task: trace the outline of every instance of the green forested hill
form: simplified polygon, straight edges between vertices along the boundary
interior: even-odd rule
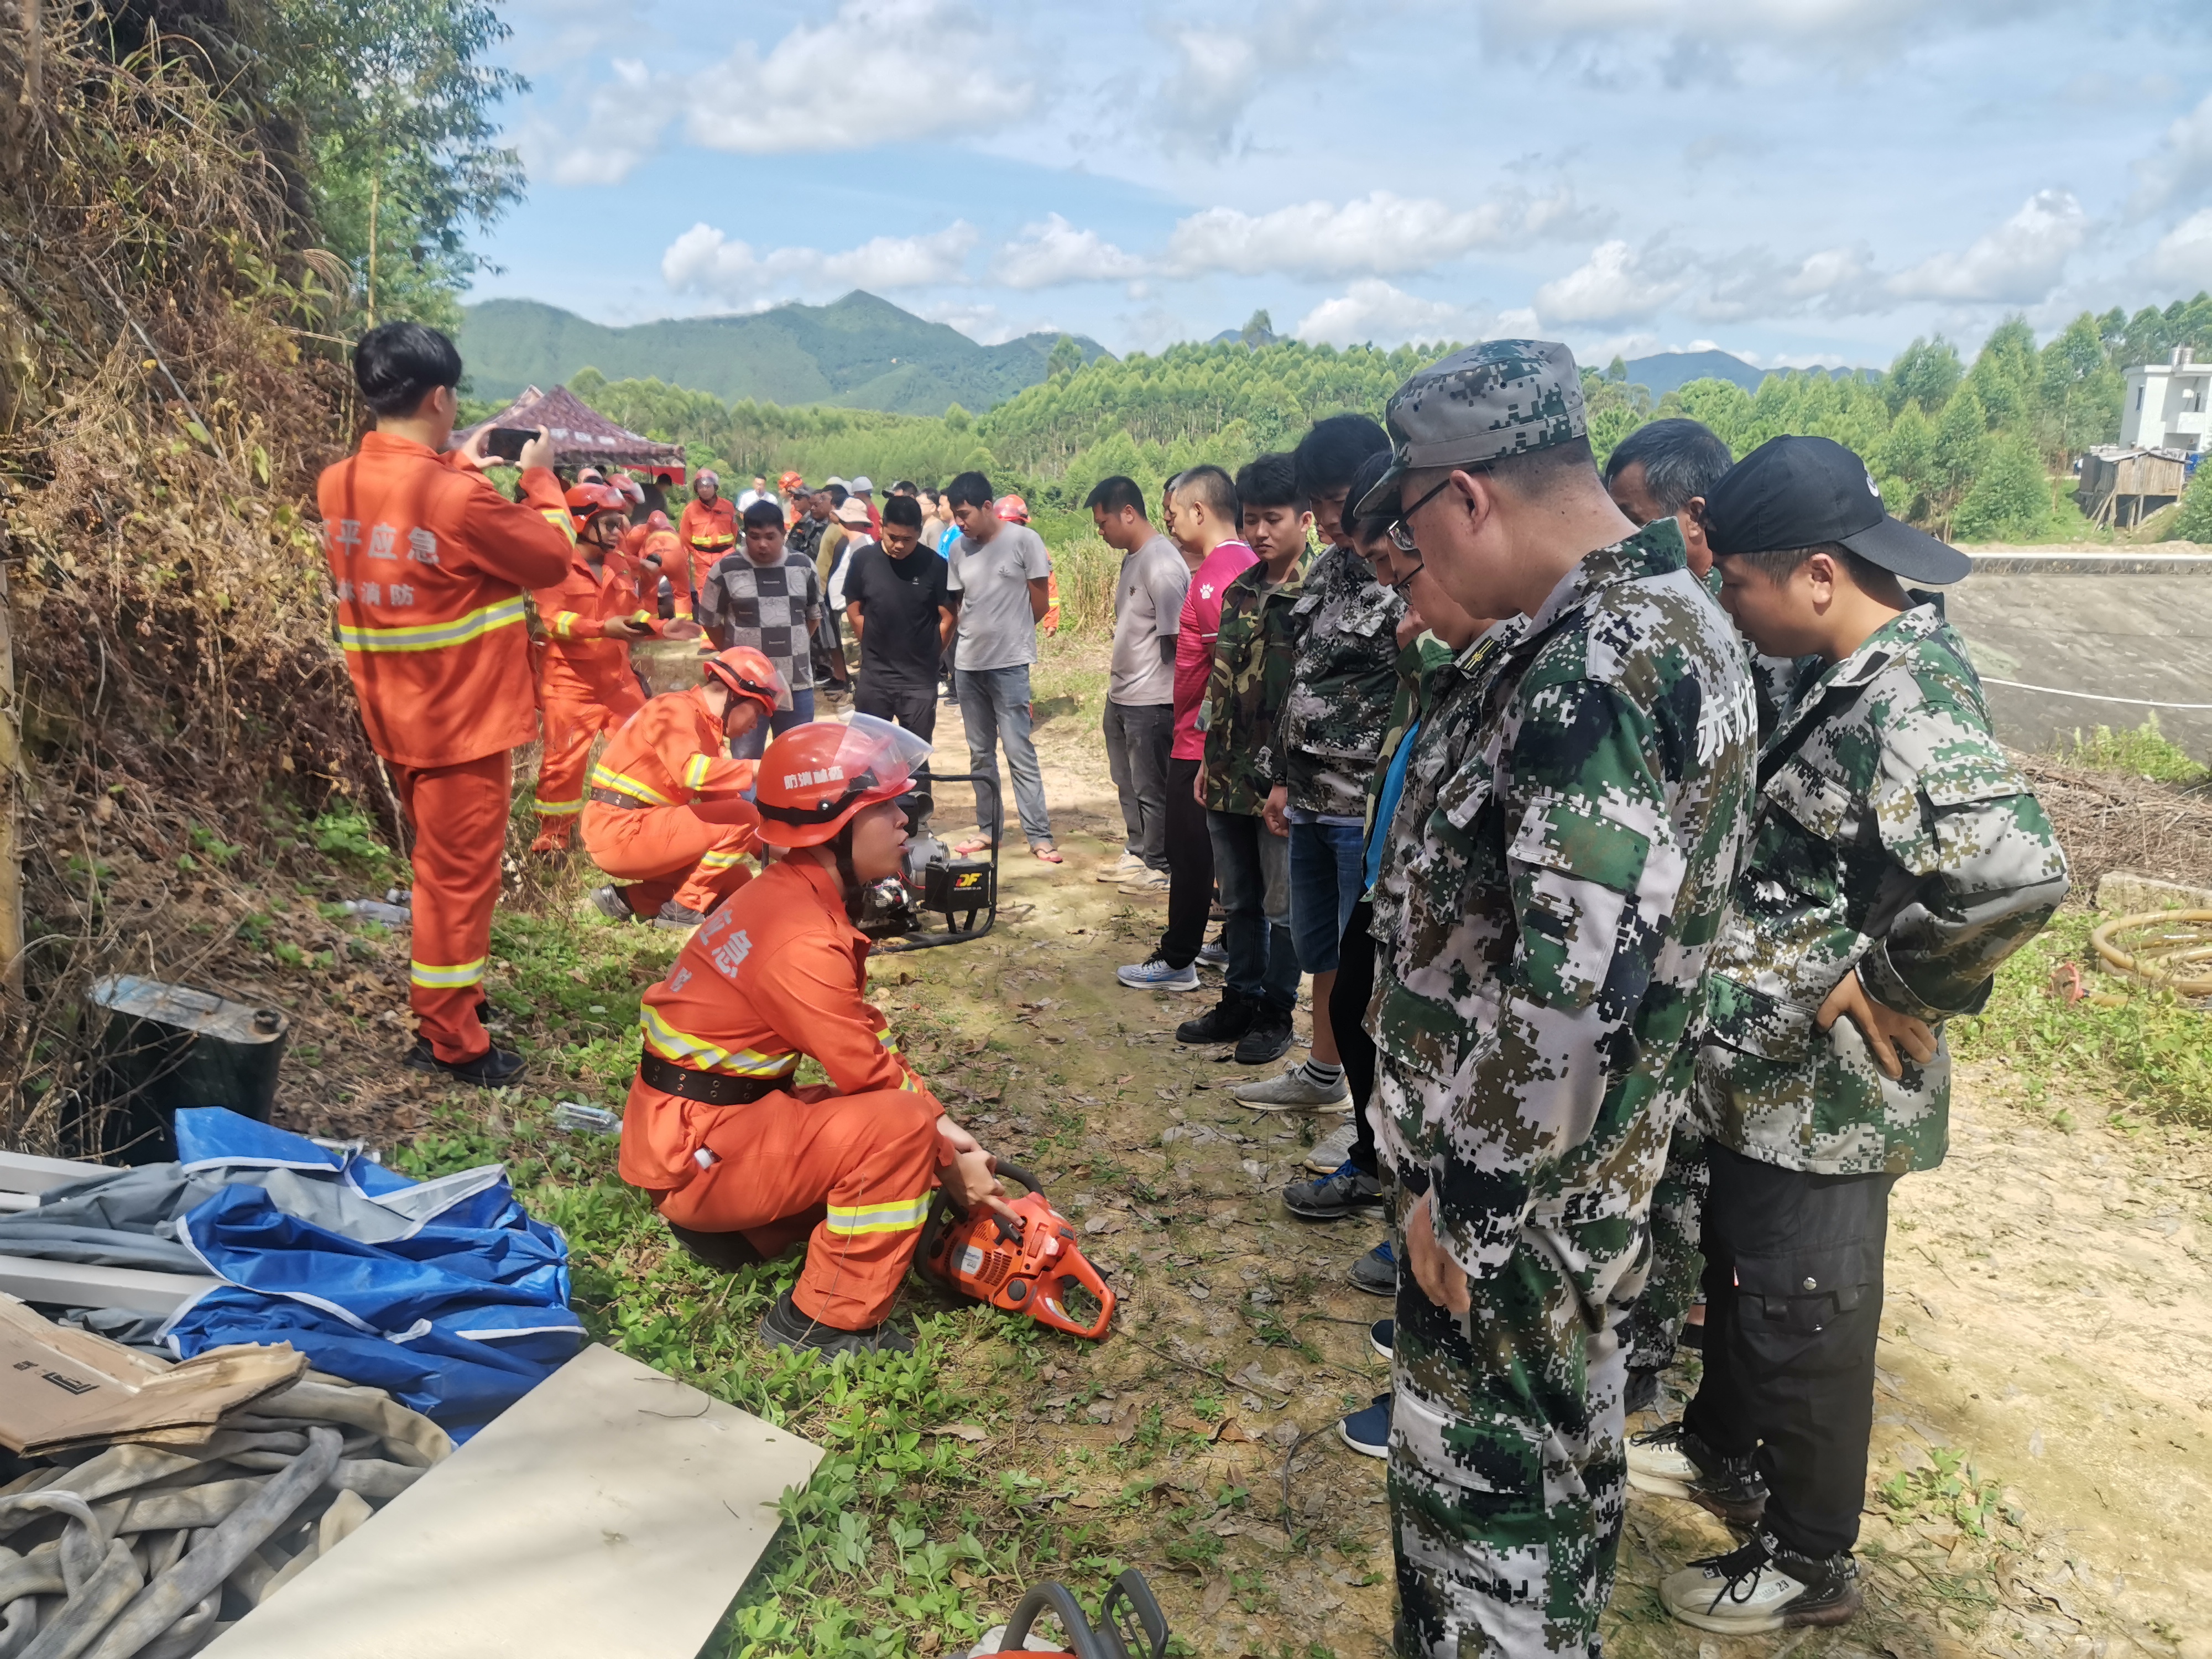
[[[987,348],[945,325],[928,322],[858,289],[829,306],[788,305],[751,315],[673,319],[618,328],[599,325],[557,307],[531,301],[496,300],[464,308],[457,341],[467,364],[472,396],[491,399],[510,398],[529,384],[549,388],[593,367],[611,380],[655,379],[733,401],[750,399],[784,405],[821,404],[910,414],[939,415],[951,404],[987,410],[1043,379],[1057,335],[1037,334]],[[1102,354],[1095,342],[1079,340],[1085,360]]]
[[[1340,350],[1279,340],[1253,349],[1237,338],[1076,365],[1069,350],[1037,381],[978,417],[957,408],[930,417],[723,400],[651,380],[572,382],[586,400],[629,427],[689,446],[691,457],[739,476],[795,468],[814,479],[836,472],[939,483],[967,466],[988,471],[998,487],[1021,490],[1038,512],[1073,511],[1099,477],[1120,472],[1154,491],[1167,475],[1204,460],[1234,468],[1263,450],[1287,447],[1315,418],[1347,410],[1378,416],[1389,395],[1414,368],[1452,349],[1443,344]],[[1693,380],[1657,398],[1620,369],[1583,372],[1592,441],[1601,460],[1628,433],[1651,418],[1681,414],[1705,421],[1741,455],[1779,433],[1826,434],[1850,446],[1868,461],[1893,511],[1967,540],[2028,539],[2087,530],[2070,507],[2070,465],[2085,447],[2117,438],[2124,367],[2163,360],[2179,344],[2212,351],[2212,296],[2165,307],[2082,315],[2045,345],[2018,316],[2000,325],[1970,364],[1944,339],[1915,340],[1883,375],[1836,379],[1825,373],[1769,374],[1753,389],[1717,377]]]

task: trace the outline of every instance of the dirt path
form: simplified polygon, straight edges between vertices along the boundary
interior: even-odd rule
[[[1126,1297],[1116,1340],[1062,1359],[1018,1434],[1077,1490],[1071,1506],[1110,1518],[1122,1556],[1147,1566],[1178,1630],[1200,1652],[1387,1653],[1392,1602],[1382,1465],[1346,1451],[1330,1425],[1386,1384],[1363,1328],[1389,1307],[1348,1287],[1343,1270],[1376,1240],[1373,1224],[1301,1225],[1285,1216],[1275,1194],[1296,1173],[1314,1132],[1245,1111],[1222,1091],[1243,1073],[1219,1054],[1176,1047],[1171,1028],[1211,997],[1126,992],[1111,970],[1147,955],[1164,909],[1090,879],[1100,860],[1119,854],[1120,825],[1096,738],[1097,699],[1079,686],[1056,698],[1040,738],[1065,867],[1009,864],[1003,933],[979,946],[908,958],[883,976],[896,1022],[990,1033],[963,1106],[988,1137],[1038,1165]],[[2199,1544],[2212,1495],[2212,1288],[2206,1273],[2212,1162],[2200,1139],[2135,1140],[2102,1128],[2069,1132],[2015,1102],[2010,1077],[1987,1068],[1961,1079],[1950,1161],[1899,1188],[1866,1531],[1869,1613],[1850,1629],[1787,1641],[1700,1639],[1662,1615],[1652,1589],[1665,1571],[1729,1540],[1693,1506],[1635,1497],[1607,1638],[1613,1652],[1728,1659],[1758,1653],[1930,1655],[2142,1652],[2211,1659],[2212,1582]],[[1176,1443],[1133,1480],[1125,1454],[1154,1405]],[[1285,1515],[1284,1448],[1306,1434],[1294,1455]]]

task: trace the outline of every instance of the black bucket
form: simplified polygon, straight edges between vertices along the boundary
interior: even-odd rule
[[[106,1016],[93,1107],[62,1127],[77,1156],[135,1164],[164,1161],[176,1157],[172,1117],[179,1108],[220,1106],[264,1122],[274,1109],[279,1065],[289,1038],[289,1018],[277,1008],[233,1000],[208,991],[131,975],[113,975],[94,981],[90,1004]]]

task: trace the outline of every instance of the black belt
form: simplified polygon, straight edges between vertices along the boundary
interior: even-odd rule
[[[649,1086],[702,1103],[719,1105],[750,1103],[786,1088],[790,1079],[753,1078],[696,1071],[674,1064],[647,1049],[641,1049],[638,1075]]]
[[[588,790],[587,798],[592,802],[629,810],[643,809],[654,804],[601,787],[592,787]]]

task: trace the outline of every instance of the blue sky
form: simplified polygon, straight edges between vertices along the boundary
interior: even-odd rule
[[[701,0],[507,0],[510,60],[534,85],[506,114],[531,173],[529,199],[478,240],[493,263],[473,296],[536,297],[609,324],[832,299],[858,286],[991,343],[1038,328],[1085,332],[1118,353],[1207,337],[1265,306],[1279,331],[1339,344],[1531,333],[1566,341],[1587,359],[1717,343],[1761,364],[1886,363],[1911,337],[1939,331],[1972,348],[2000,317],[2021,310],[2046,335],[2081,309],[2165,302],[2212,285],[2212,20],[2198,7],[2026,0],[1180,0],[1174,7],[980,0],[827,0],[716,7]]]

